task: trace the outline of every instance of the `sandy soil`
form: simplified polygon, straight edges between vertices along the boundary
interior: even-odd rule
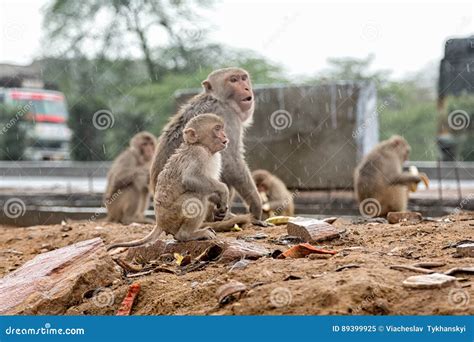
[[[447,263],[436,270],[444,271],[457,266],[474,266],[474,258],[458,258],[453,247],[446,247],[461,240],[474,239],[474,213],[465,213],[442,218],[437,222],[424,222],[415,225],[368,222],[358,224],[348,219],[338,219],[333,225],[347,228],[347,232],[342,238],[326,242],[318,247],[337,250],[338,254],[329,258],[275,259],[268,256],[252,262],[242,269],[219,263],[212,263],[202,270],[187,273],[181,276],[165,273],[156,273],[132,279],[124,277],[115,280],[106,293],[110,298],[111,305],[97,305],[98,298],[85,299],[82,303],[68,308],[67,313],[74,315],[114,315],[132,281],[138,282],[143,286],[131,314],[140,315],[234,315],[278,315],[282,314],[315,315],[357,314],[362,315],[437,315],[474,314],[474,289],[472,285],[474,275],[458,274],[459,282],[455,285],[441,289],[407,289],[402,286],[403,279],[419,273],[389,269],[389,265],[400,264],[410,265],[422,261],[435,261]],[[40,253],[99,236],[107,243],[138,238],[147,233],[153,226],[137,225],[126,226],[100,222],[73,222],[64,227],[59,225],[22,228],[0,227],[0,277],[13,270]],[[221,234],[226,237],[240,239],[262,233],[268,236],[264,239],[251,241],[273,250],[278,249],[283,251],[292,246],[273,243],[286,234],[286,225],[267,228],[250,227],[240,232]],[[247,285],[248,291],[239,299],[225,305],[218,305],[215,293],[217,288],[231,280],[237,280]],[[355,263],[359,268],[348,268],[336,272],[337,267]]]

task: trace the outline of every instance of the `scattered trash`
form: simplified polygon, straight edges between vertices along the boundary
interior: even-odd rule
[[[325,218],[321,220],[323,221],[330,224],[334,223],[338,218],[336,217],[328,217],[330,218]]]
[[[274,259],[276,259],[281,255],[284,253],[282,251],[277,249],[278,250],[274,250],[271,254],[270,256]]]
[[[417,212],[389,212],[387,215],[387,219],[388,223],[393,224],[404,222],[406,222],[414,224],[421,222],[423,219],[421,213]]]
[[[160,255],[158,259],[160,261],[164,263],[165,263],[169,264],[174,263],[175,259],[173,254],[171,253],[165,253],[161,255]]]
[[[354,224],[361,224],[374,223],[385,224],[389,222],[384,218],[380,217],[369,218],[371,217],[358,217],[356,218],[351,220],[351,223]]]
[[[337,253],[336,251],[320,249],[313,246],[307,243],[303,243],[292,247],[280,255],[279,254],[278,259],[291,258],[303,258],[310,254],[316,253],[325,254],[329,254],[333,255]]]
[[[445,272],[444,273],[444,274],[449,275],[453,275],[459,273],[466,273],[473,274],[474,272],[474,266],[469,266],[467,267],[458,267],[452,268]]]
[[[250,261],[245,259],[243,259],[236,262],[230,267],[229,272],[231,272],[235,269],[245,269],[250,263]]]
[[[360,268],[361,266],[357,264],[346,264],[348,265],[343,265],[336,268],[335,272],[339,272],[345,269],[352,268]]]
[[[212,261],[216,260],[221,256],[223,252],[223,248],[221,246],[217,245],[212,245],[206,249],[198,256],[196,258],[197,261]]]
[[[243,230],[238,224],[235,224],[231,229],[232,232],[239,232]]]
[[[430,274],[436,273],[435,272],[435,271],[429,269],[407,265],[393,265],[389,266],[390,269],[399,270],[407,270],[419,273]]]
[[[248,241],[260,240],[268,238],[268,235],[263,233],[258,233],[256,234],[251,236],[247,236],[242,238],[243,240]]]
[[[246,285],[237,281],[233,280],[219,287],[216,292],[216,296],[220,305],[224,305],[229,303],[235,300],[240,298],[247,289]]]
[[[143,267],[137,265],[133,265],[119,258],[114,258],[113,260],[121,267],[126,271],[131,272],[138,272],[143,271]]]
[[[174,253],[174,257],[178,266],[185,266],[191,263],[191,257],[190,255],[186,255],[184,256],[179,253]]]
[[[129,273],[125,276],[128,278],[134,278],[142,276],[151,274],[152,273],[162,272],[165,273],[176,274],[176,272],[170,269],[158,266],[151,269],[148,269],[141,272],[135,273]]]
[[[294,275],[289,275],[287,276],[282,280],[285,281],[297,280],[304,279],[302,277]]]
[[[459,256],[464,257],[474,257],[474,243],[465,243],[467,244],[462,244],[457,246],[456,248],[456,252]]]
[[[442,248],[442,249],[455,248],[460,245],[465,244],[467,244],[474,243],[474,240],[471,240],[467,239],[465,240],[461,240],[457,242],[451,243],[443,247]]]
[[[60,231],[63,232],[67,232],[72,230],[72,227],[68,225],[68,223],[66,221],[62,220],[61,222],[61,226]]]
[[[6,249],[8,250],[4,250],[0,252],[0,253],[5,254],[24,255],[22,254],[24,253],[13,249]]]
[[[428,268],[433,268],[442,267],[446,265],[446,263],[442,262],[421,262],[411,265],[415,267]]]
[[[296,217],[298,218],[293,219],[288,222],[287,229],[289,235],[296,236],[302,238],[304,242],[315,243],[321,241],[328,240],[340,237],[340,235],[347,230],[344,228],[335,227],[325,221],[309,218]]]
[[[437,273],[432,273],[432,274],[413,276],[408,278],[403,281],[403,286],[410,288],[424,289],[439,288],[446,287],[452,284],[456,281],[455,277],[443,274]]]
[[[276,225],[283,225],[288,223],[290,219],[294,218],[290,216],[274,216],[266,219],[265,222],[268,223]]]
[[[304,242],[304,240],[300,237],[288,235],[283,235],[285,236],[282,236],[277,239],[269,239],[269,242],[273,244],[281,245],[285,245],[286,246],[292,244],[298,244]]]
[[[136,298],[138,294],[140,291],[141,287],[139,283],[133,283],[131,286],[130,284],[127,294],[123,300],[121,305],[116,314],[116,316],[126,316],[130,315],[133,306]]]
[[[328,254],[311,254],[306,257],[311,260],[325,260],[329,259],[334,255]]]

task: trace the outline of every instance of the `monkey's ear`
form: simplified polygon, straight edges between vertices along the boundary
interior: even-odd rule
[[[192,128],[188,128],[183,131],[183,135],[184,141],[188,143],[188,144],[192,144],[196,143],[198,139],[196,131]]]
[[[212,89],[211,83],[207,80],[206,80],[202,82],[202,85],[204,89],[206,92],[210,92]]]

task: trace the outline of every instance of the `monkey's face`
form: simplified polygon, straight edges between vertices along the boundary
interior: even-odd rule
[[[202,84],[206,92],[211,94],[221,101],[229,104],[236,109],[241,121],[245,122],[252,116],[254,107],[254,96],[251,81],[249,75],[245,70],[237,68],[230,68],[222,71],[218,70],[216,74],[211,74]]]
[[[227,78],[226,86],[231,90],[231,95],[232,99],[238,106],[242,112],[248,112],[252,108],[254,104],[254,100],[252,88],[249,76],[245,73],[238,73],[232,74]]]
[[[146,161],[150,161],[153,157],[154,156],[155,146],[154,142],[148,139],[147,138],[140,146],[140,152]]]
[[[212,128],[210,147],[211,152],[214,153],[221,151],[225,149],[228,143],[228,139],[225,133],[223,124],[219,123],[220,124],[215,124]]]

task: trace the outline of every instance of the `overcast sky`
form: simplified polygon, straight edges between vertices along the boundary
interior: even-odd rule
[[[444,41],[449,37],[464,37],[474,34],[474,1],[454,2],[410,1],[359,3],[309,1],[305,2],[283,1],[248,1],[219,1],[205,14],[213,30],[210,36],[212,40],[240,48],[252,49],[280,64],[292,75],[311,75],[325,68],[327,57],[364,57],[371,53],[375,55],[374,68],[392,70],[395,78],[414,72],[431,64],[436,66],[443,53]],[[27,64],[40,53],[42,15],[40,10],[46,0],[0,0],[0,62]]]

